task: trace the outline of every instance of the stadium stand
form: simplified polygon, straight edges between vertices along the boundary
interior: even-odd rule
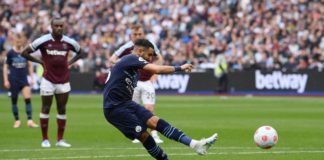
[[[158,44],[165,59],[165,63],[174,65],[189,62],[196,64],[197,69],[214,68],[215,53],[224,53],[229,64],[229,70],[240,70],[261,69],[272,70],[277,69],[294,71],[299,70],[312,69],[321,71],[323,69],[324,39],[324,4],[319,0],[262,0],[258,1],[250,0],[159,0],[155,1],[145,0],[94,0],[90,1],[72,0],[40,0],[36,1],[2,0],[0,7],[0,63],[3,63],[5,51],[11,46],[13,32],[24,31],[31,41],[50,30],[50,18],[56,15],[60,15],[66,18],[66,34],[77,40],[86,52],[86,56],[73,67],[73,71],[80,72],[89,72],[99,71],[110,66],[108,59],[116,48],[129,40],[129,26],[134,23],[140,23],[144,25],[149,39],[153,40]]]

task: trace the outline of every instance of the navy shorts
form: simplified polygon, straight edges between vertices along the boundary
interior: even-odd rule
[[[104,108],[104,113],[106,120],[117,128],[128,138],[132,140],[139,137],[142,133],[146,131],[147,127],[146,123],[148,119],[149,119],[154,115],[150,111],[146,109],[142,106],[132,101],[130,101],[119,105],[113,108]]]
[[[10,88],[9,90],[12,96],[15,97],[13,96],[18,96],[19,92],[26,86],[29,86],[29,84],[27,80],[27,79],[25,80],[12,80],[8,81],[10,82]]]

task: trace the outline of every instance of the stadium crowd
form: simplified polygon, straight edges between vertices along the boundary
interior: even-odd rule
[[[296,70],[315,69],[320,71],[323,69],[324,53],[324,4],[322,0],[187,0],[93,0],[89,1],[73,0],[37,0],[33,1],[23,0],[2,0],[0,7],[0,46],[1,62],[3,62],[5,52],[11,46],[13,32],[24,32],[30,41],[50,30],[50,21],[53,16],[63,16],[66,20],[66,34],[78,41],[83,48],[86,55],[73,66],[72,70],[78,72],[89,72],[95,71],[98,75],[111,66],[109,59],[115,49],[129,40],[130,26],[135,23],[143,24],[147,37],[157,43],[165,60],[165,64],[176,65],[188,62],[196,64],[197,69],[213,68],[216,54],[224,53],[231,70],[268,69]]]

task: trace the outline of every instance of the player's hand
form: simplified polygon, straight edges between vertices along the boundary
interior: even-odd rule
[[[29,82],[29,85],[32,86],[36,83],[35,82],[33,78],[31,78]]]
[[[191,72],[191,71],[193,67],[193,65],[191,64],[185,64],[181,66],[181,70],[187,72]]]
[[[4,87],[7,89],[11,88],[10,87],[10,82],[9,81],[5,81],[4,83]]]

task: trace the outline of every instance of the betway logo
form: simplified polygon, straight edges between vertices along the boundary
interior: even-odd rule
[[[284,89],[297,90],[298,93],[303,93],[305,90],[307,82],[308,76],[307,74],[281,74],[283,73],[279,71],[275,71],[271,74],[267,74],[263,75],[260,71],[256,71],[255,74],[255,84],[257,89]]]
[[[67,53],[67,51],[63,51],[53,50],[46,50],[47,52],[47,54],[52,55],[58,55],[65,56]]]
[[[178,90],[179,93],[184,93],[186,91],[189,80],[189,75],[159,75],[156,82],[154,84],[155,89],[169,89]]]

